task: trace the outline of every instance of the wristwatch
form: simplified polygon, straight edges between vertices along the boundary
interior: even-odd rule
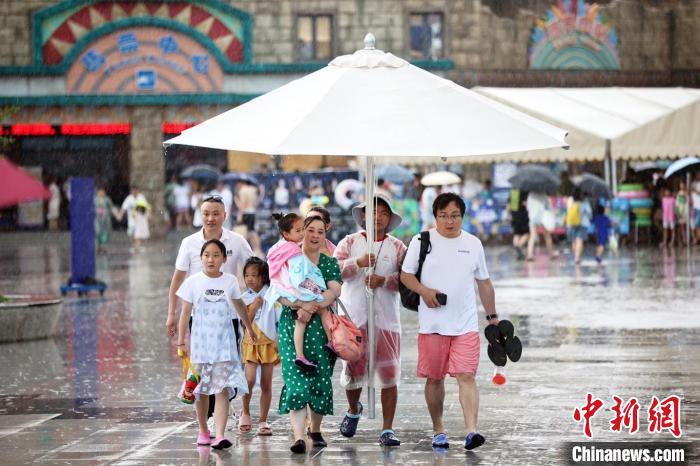
[[[486,315],[486,320],[489,321],[495,318],[498,318],[498,315],[495,313],[493,314]]]

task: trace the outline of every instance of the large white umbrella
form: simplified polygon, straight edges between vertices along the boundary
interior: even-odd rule
[[[439,156],[444,157],[494,154],[568,146],[565,140],[566,131],[534,118],[417,67],[391,54],[374,49],[374,36],[368,34],[365,39],[365,48],[352,54],[337,57],[328,66],[186,130],[179,136],[164,142],[165,146],[179,144],[273,155],[290,155],[366,156],[366,200],[374,199],[374,156]],[[370,291],[368,329],[370,374],[374,373],[374,339],[375,325],[372,294]],[[374,417],[374,377],[369,377],[369,416]],[[373,209],[367,209],[367,225],[374,225]],[[374,242],[374,230],[368,228],[368,249]]]

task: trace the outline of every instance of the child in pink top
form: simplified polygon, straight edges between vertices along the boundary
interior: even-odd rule
[[[662,241],[660,245],[663,248],[666,244],[673,246],[675,242],[675,211],[676,199],[669,188],[664,188],[662,200],[662,222],[663,230]],[[670,234],[670,239],[667,244],[669,232]]]

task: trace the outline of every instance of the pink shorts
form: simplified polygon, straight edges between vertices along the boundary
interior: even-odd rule
[[[455,336],[446,336],[438,334],[418,334],[418,357],[417,376],[435,380],[443,380],[447,374],[453,377],[458,374],[466,374],[476,375],[480,354],[480,340],[478,332],[470,332]]]
[[[395,380],[397,376],[397,369],[400,358],[400,334],[396,332],[381,329],[377,329],[376,342],[376,354],[375,358],[376,370],[383,381],[388,381]],[[367,347],[367,325],[360,327],[365,347],[365,355],[358,361],[351,363],[347,363],[346,370],[346,374],[352,377],[361,377],[366,373],[369,354]]]

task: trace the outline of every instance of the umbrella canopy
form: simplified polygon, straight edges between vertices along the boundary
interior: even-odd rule
[[[3,181],[0,185],[0,208],[7,208],[28,201],[48,199],[51,195],[47,188],[39,181],[25,171],[13,164],[4,157],[0,157],[0,177]]]
[[[547,169],[539,166],[527,166],[519,169],[508,181],[513,187],[522,191],[527,191],[533,193],[538,193],[555,194],[559,185],[559,179]]]
[[[257,178],[247,173],[237,172],[229,172],[220,176],[219,180],[225,182],[244,182],[256,185],[258,184]]]
[[[611,198],[611,192],[604,179],[589,173],[583,173],[580,177],[576,177],[574,182],[580,189],[584,196],[595,198]]]
[[[693,170],[700,169],[700,158],[696,157],[687,157],[682,159],[681,159],[674,162],[667,168],[664,174],[664,177],[667,178],[684,174],[689,172]]]
[[[185,178],[189,178],[199,180],[218,180],[221,175],[221,171],[215,167],[207,164],[199,164],[188,167],[180,172],[180,177]]]
[[[439,156],[446,157],[501,153],[557,147],[568,147],[564,139],[566,131],[536,119],[417,67],[391,54],[374,49],[373,38],[367,38],[366,49],[334,59],[328,66],[186,130],[176,137],[164,142],[165,146],[179,144],[274,155],[381,156],[411,157],[416,156]]]
[[[461,178],[453,172],[445,171],[440,171],[432,173],[426,175],[421,178],[421,183],[425,186],[436,186],[449,185],[461,183]]]
[[[415,175],[414,171],[399,165],[385,165],[377,169],[377,177],[384,179],[392,183],[401,184],[409,182],[413,180]]]

